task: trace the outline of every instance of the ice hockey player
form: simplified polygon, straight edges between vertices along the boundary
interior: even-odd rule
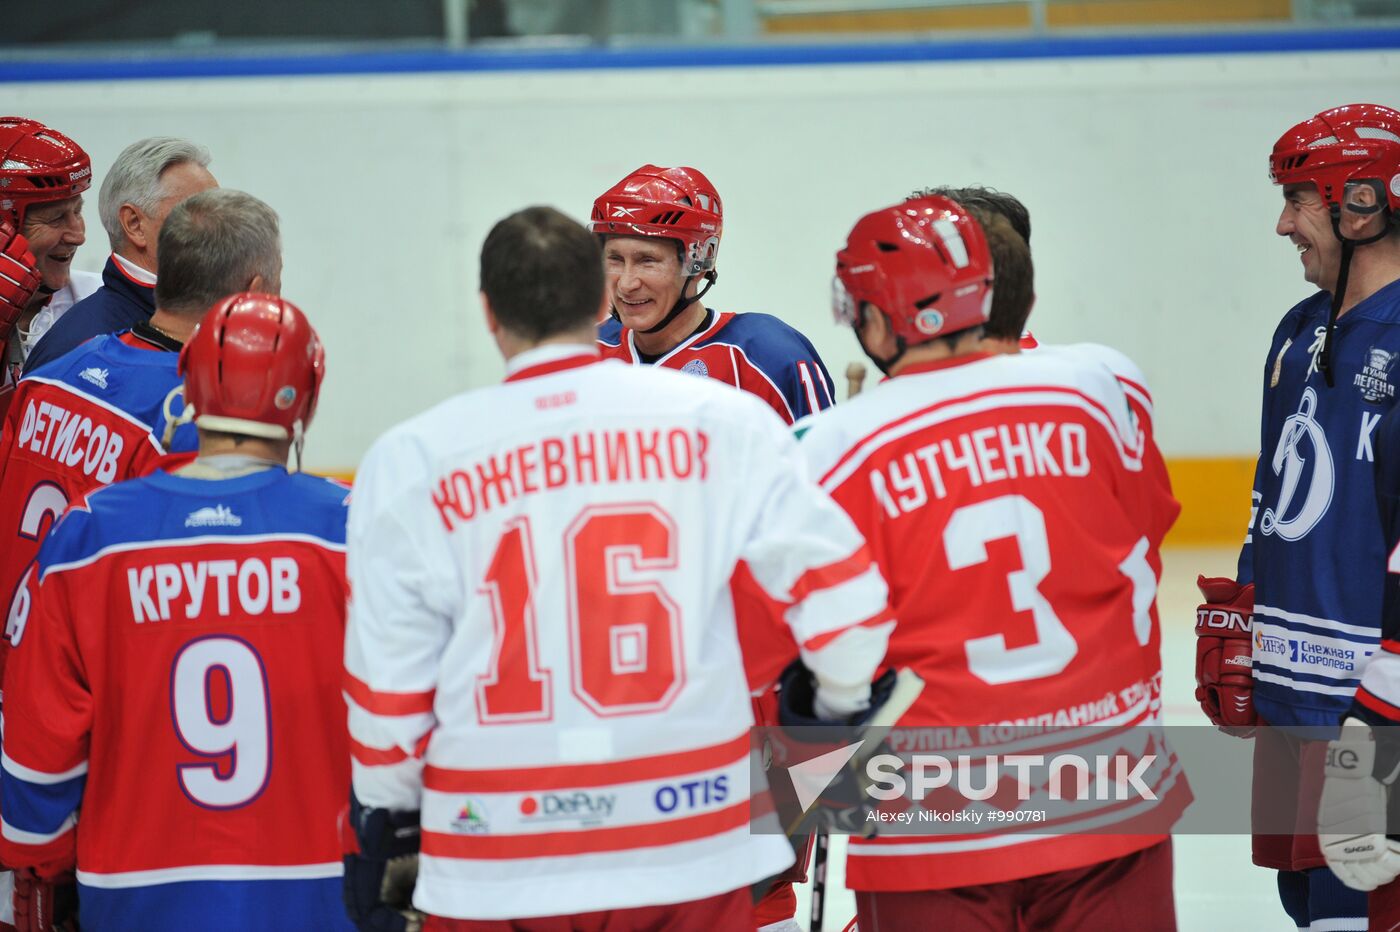
[[[1031,266],[1025,243],[1001,216],[989,221],[989,234],[953,200],[932,195],[875,211],[858,220],[837,258],[836,310],[874,364],[891,377],[848,403],[812,418],[801,445],[814,476],[861,528],[892,586],[892,608],[900,619],[887,660],[920,673],[928,686],[900,726],[968,726],[992,721],[1019,728],[1093,724],[1121,726],[1124,739],[1154,721],[1147,653],[1155,579],[1145,555],[1160,542],[1176,512],[1169,490],[1142,469],[1143,438],[1115,375],[1095,361],[1064,354],[1017,354],[1014,339],[994,351],[982,340],[994,283],[987,235],[1001,237],[996,282],[1029,297]],[[849,843],[847,869],[861,928],[917,928],[936,914],[941,928],[1173,929],[1171,849],[1162,827],[1143,834],[1125,822],[1124,834],[1027,834],[1017,825],[989,823],[968,837],[888,835]],[[1171,763],[1148,771],[1164,826],[1189,799],[1179,767]],[[1128,818],[1085,805],[1072,818]],[[1027,299],[1011,331],[1018,334],[1031,307]]]
[[[480,277],[487,325],[507,360],[506,383],[460,395],[395,428],[374,444],[358,473],[350,517],[349,572],[353,591],[346,654],[358,854],[346,877],[371,877],[391,858],[417,849],[413,827],[421,825],[421,867],[413,900],[431,930],[520,930],[549,915],[559,927],[742,929],[752,924],[749,885],[789,866],[793,854],[784,838],[750,833],[748,788],[750,701],[727,585],[741,559],[770,596],[789,605],[785,618],[815,680],[819,709],[834,720],[863,710],[891,628],[883,581],[851,523],[805,477],[794,438],[766,404],[748,394],[660,367],[600,364],[594,326],[606,304],[598,239],[552,208],[529,208],[496,224],[482,248]]]
[[[1284,314],[1264,362],[1260,457],[1254,482],[1251,525],[1233,586],[1222,586],[1203,608],[1252,618],[1251,629],[1218,629],[1216,657],[1252,660],[1252,676],[1241,676],[1223,664],[1198,668],[1197,678],[1216,685],[1219,722],[1243,728],[1257,726],[1254,751],[1255,807],[1270,805],[1297,812],[1296,835],[1255,834],[1253,863],[1277,870],[1282,906],[1299,927],[1366,928],[1367,897],[1345,886],[1378,851],[1348,850],[1334,827],[1324,851],[1313,828],[1328,744],[1291,734],[1290,726],[1334,727],[1350,712],[1366,708],[1367,696],[1390,697],[1382,671],[1373,678],[1367,664],[1379,644],[1388,553],[1386,531],[1377,511],[1376,440],[1378,425],[1395,404],[1394,363],[1400,356],[1400,240],[1395,219],[1400,202],[1400,112],[1383,106],[1355,104],[1327,110],[1286,130],[1270,153],[1271,178],[1282,187],[1283,207],[1275,231],[1296,245],[1304,278],[1319,290]]]
[[[21,117],[0,117],[0,216],[26,241],[27,249],[5,249],[12,259],[20,259],[26,251],[30,253],[29,269],[39,275],[40,282],[23,304],[9,299],[0,300],[0,419],[4,416],[25,358],[40,338],[73,305],[96,290],[101,282],[97,275],[70,268],[77,250],[85,241],[82,194],[93,183],[89,157],[72,139],[38,122]],[[0,235],[0,245],[8,241],[13,233]]]
[[[168,452],[193,450],[197,439],[191,426],[170,416],[181,380],[176,371],[178,351],[204,313],[228,294],[254,289],[275,294],[280,289],[281,247],[276,213],[260,200],[234,190],[214,190],[189,199],[171,211],[161,235],[161,250],[166,270],[158,287],[156,314],[123,333],[98,337],[22,378],[0,435],[0,596],[5,599],[7,633],[24,621],[26,594],[24,578],[52,521],[73,501],[91,489],[146,473]],[[0,642],[0,672],[3,668],[4,645]]]
[[[759,313],[718,312],[705,306],[702,300],[717,280],[717,256],[723,228],[722,203],[712,183],[695,168],[645,165],[625,177],[593,202],[591,229],[602,239],[611,316],[598,330],[604,356],[632,363],[653,364],[719,380],[762,398],[789,424],[834,402],[833,382],[808,339],[775,316]]]
[[[180,354],[179,370],[199,435],[198,458],[171,474],[163,470],[90,493],[60,520],[41,548],[28,622],[16,632],[5,688],[3,861],[25,868],[19,885],[32,916],[45,913],[48,882],[77,868],[81,929],[230,932],[352,929],[341,902],[342,849],[336,819],[350,771],[338,648],[345,626],[345,531],[348,490],[335,482],[286,470],[287,459],[313,418],[323,371],[323,351],[311,324],[293,304],[269,295],[236,294],[214,306]],[[142,766],[131,766],[136,745]]]

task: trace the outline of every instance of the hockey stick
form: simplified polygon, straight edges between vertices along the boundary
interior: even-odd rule
[[[917,700],[925,688],[925,681],[911,669],[905,667],[897,672],[895,684],[888,698],[864,726],[864,741],[872,730],[892,728]],[[822,932],[824,918],[829,834],[816,827],[810,920],[809,925],[810,932]],[[852,757],[848,766],[861,767],[881,744],[878,740],[867,752],[864,747]]]
[[[813,858],[813,876],[811,898],[811,907],[809,928],[810,932],[821,932],[824,920],[826,885],[826,876],[829,841],[828,833],[817,830],[815,837],[815,850]]]

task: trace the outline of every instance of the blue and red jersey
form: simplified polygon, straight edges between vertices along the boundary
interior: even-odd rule
[[[700,329],[657,360],[647,360],[635,347],[632,332],[623,328],[617,320],[611,318],[599,327],[598,340],[602,356],[636,364],[652,364],[715,379],[762,398],[790,425],[810,414],[833,405],[835,399],[834,382],[807,337],[774,316],[760,313],[717,312],[712,308]]]
[[[183,424],[171,437],[168,448],[162,443],[167,421],[164,409],[168,394],[182,381],[176,371],[179,345],[154,330],[99,337],[21,379],[0,433],[0,594],[8,625],[22,609],[23,581],[51,524],[69,504],[93,489],[147,473],[158,466],[168,451],[194,451],[198,441],[193,424]],[[5,644],[0,641],[0,676],[4,670]]]
[[[16,631],[7,672],[3,768],[0,772],[0,861],[54,872],[76,866],[84,930],[350,930],[341,901],[342,850],[336,823],[351,776],[341,675],[346,604],[345,543],[348,490],[332,481],[273,468],[226,480],[200,480],[159,472],[93,492],[70,509],[46,538],[27,591],[33,607]]]

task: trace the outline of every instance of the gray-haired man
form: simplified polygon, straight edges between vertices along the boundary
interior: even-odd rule
[[[150,318],[154,310],[158,235],[166,217],[175,205],[192,195],[218,186],[207,167],[212,159],[206,148],[174,137],[151,137],[131,144],[119,155],[103,181],[99,195],[99,213],[113,251],[103,272],[103,286],[59,318],[32,349],[26,362],[26,373],[62,355],[92,337],[124,330]]]

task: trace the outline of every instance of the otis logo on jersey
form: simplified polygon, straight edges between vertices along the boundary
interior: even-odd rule
[[[722,774],[716,777],[693,780],[680,783],[663,785],[656,790],[653,801],[657,810],[664,813],[670,813],[680,809],[690,809],[725,802],[729,794],[728,775]]]

